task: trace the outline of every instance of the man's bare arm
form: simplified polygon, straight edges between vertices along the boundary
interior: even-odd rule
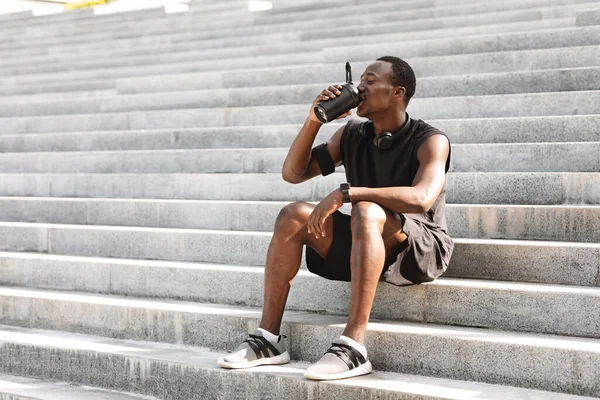
[[[324,90],[317,97],[310,110],[309,115],[296,138],[290,147],[282,169],[282,178],[287,182],[296,184],[306,181],[323,173],[316,160],[312,159],[312,146],[322,123],[317,119],[312,110],[317,102],[330,100],[334,98],[341,93],[342,86],[336,85]],[[331,156],[336,167],[341,164],[340,145],[340,140],[343,130],[343,126],[335,132],[327,143],[327,149]],[[351,114],[348,112],[338,118],[343,118]]]
[[[350,189],[350,197],[353,203],[360,201],[370,201],[378,204],[392,211],[400,213],[424,213],[430,209],[439,195],[445,183],[445,170],[446,162],[449,152],[449,141],[442,135],[434,135],[427,139],[421,146],[417,155],[420,165],[411,187],[392,187],[378,188],[354,187]]]

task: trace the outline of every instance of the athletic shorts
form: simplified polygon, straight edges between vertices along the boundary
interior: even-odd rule
[[[452,241],[445,232],[431,229],[419,221],[410,218],[400,214],[403,224],[403,230],[408,236],[400,248],[396,258],[386,262],[379,280],[401,286],[433,281],[445,271],[453,249]],[[351,281],[351,272],[350,261],[352,241],[352,234],[350,226],[350,215],[337,211],[332,215],[333,221],[333,239],[329,252],[324,260],[313,248],[306,246],[305,253],[306,263],[309,271],[330,280],[345,281]]]

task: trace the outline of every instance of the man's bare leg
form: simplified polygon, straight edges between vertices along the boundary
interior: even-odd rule
[[[304,244],[311,246],[321,257],[325,258],[331,246],[333,235],[333,221],[330,216],[326,221],[326,236],[317,238],[313,234],[308,234],[307,221],[315,206],[309,203],[301,202],[296,202],[290,204],[282,209],[275,223],[273,238],[270,243],[265,264],[264,297],[262,317],[259,327],[277,335],[279,332],[285,306],[293,278],[297,275],[301,261]]]
[[[359,343],[364,344],[366,329],[373,302],[380,276],[387,258],[395,256],[397,250],[402,242],[408,238],[402,231],[402,223],[399,217],[395,214],[385,210],[377,204],[369,202],[359,202],[353,206],[351,218],[351,226],[353,239],[351,257],[351,272],[352,276],[350,308],[348,321],[343,334]]]

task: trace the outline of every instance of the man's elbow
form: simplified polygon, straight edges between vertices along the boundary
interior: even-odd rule
[[[282,171],[282,176],[283,180],[289,183],[293,184],[297,184],[302,182],[301,178],[295,175],[285,171]]]
[[[416,209],[417,209],[419,213],[426,213],[430,210],[436,200],[426,193],[420,193],[417,197],[416,201],[414,205]]]

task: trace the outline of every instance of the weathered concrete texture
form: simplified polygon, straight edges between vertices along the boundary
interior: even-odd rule
[[[0,174],[0,196],[72,197],[126,198],[182,199],[197,200],[303,201],[320,201],[334,190],[345,180],[344,174],[336,173],[317,180],[311,180],[294,186],[282,180],[281,174],[85,174],[66,174]],[[598,187],[600,177],[594,173],[450,173],[447,178],[447,202],[462,204],[512,204],[539,205],[586,204],[595,205],[600,203],[600,194]]]
[[[0,400],[159,400],[154,397],[120,392],[82,386],[78,386],[71,383],[42,381],[37,379],[21,377],[10,375],[0,374],[0,384],[2,384],[2,388],[0,388]]]
[[[0,149],[4,152],[133,150],[186,149],[231,148],[250,148],[289,147],[299,132],[301,125],[254,126],[168,129],[58,133],[0,135]],[[426,120],[430,124],[447,133],[453,145],[463,143],[512,143],[535,142],[594,142],[598,140],[597,127],[600,122],[600,115],[585,115],[583,116],[560,116],[443,120]],[[335,122],[321,127],[320,131],[315,140],[314,145],[326,142],[341,125]]]
[[[227,108],[194,108],[193,104],[179,104],[190,109],[170,110],[138,111],[115,113],[65,115],[12,118],[0,118],[1,134],[113,130],[187,128],[259,125],[300,124],[304,122],[310,109],[310,104],[275,105],[267,106]],[[600,100],[600,91],[580,91],[571,92],[504,95],[448,97],[438,98],[419,98],[412,100],[408,110],[412,117],[428,120],[434,119],[524,117],[538,116],[579,115],[598,113],[595,106]],[[154,108],[165,108],[164,101],[156,98]],[[309,91],[298,86],[298,90],[308,95]],[[314,91],[310,91],[310,96],[314,95]]]
[[[594,206],[523,206],[481,205],[448,205],[446,211],[450,234],[456,237],[470,238],[518,239],[587,242],[600,242],[600,237],[595,233],[596,227],[600,225],[600,207]]]
[[[279,64],[290,62],[287,57],[275,56],[244,58],[237,64],[221,60],[219,64],[219,71],[214,71],[214,62],[205,62],[201,61],[163,65],[145,65],[134,67],[116,67],[109,69],[88,69],[71,71],[67,76],[61,72],[0,77],[4,91],[9,89],[13,93],[20,89],[26,92],[46,90],[42,84],[50,84],[60,82],[69,90],[77,90],[77,81],[87,83],[94,80],[110,81],[116,78],[134,77],[118,82],[118,87],[124,93],[156,91],[197,90],[224,87],[250,87],[335,81],[344,80],[342,63],[320,64],[312,52],[310,57],[299,58],[295,57],[292,61],[293,66]],[[433,76],[534,70],[539,69],[574,68],[597,66],[600,46],[580,46],[558,48],[458,55],[406,58],[407,62],[413,66],[420,82],[425,77]],[[358,62],[352,64],[355,71],[362,71],[370,62]],[[167,65],[171,75],[164,75]],[[247,67],[242,71],[238,70],[240,64]],[[246,79],[250,73],[254,79]]]
[[[147,64],[151,62],[155,64],[192,61],[201,58],[208,60],[217,60],[221,58],[247,56],[255,56],[265,54],[286,54],[319,50],[328,46],[340,46],[354,44],[357,38],[336,38],[312,41],[292,42],[275,42],[263,45],[209,49],[176,53],[167,53],[159,52],[142,56],[122,57],[115,59],[110,58],[88,59],[73,59],[49,56],[47,63],[31,64],[26,67],[15,65],[0,66],[0,72],[8,74],[20,75],[32,73],[59,71],[67,67],[88,68],[109,68],[115,66],[131,66]],[[560,18],[548,20],[521,22],[502,24],[485,25],[458,29],[454,28],[445,30],[423,31],[411,33],[399,33],[361,37],[361,43],[377,43],[390,41],[411,40],[407,43],[426,40],[453,37],[469,37],[476,35],[494,34],[518,31],[526,29],[530,31],[565,28],[571,28],[574,24],[574,18]],[[587,44],[599,44],[594,41]],[[322,56],[326,56],[324,49]]]
[[[600,8],[593,8],[587,9],[582,10],[578,10],[576,13],[576,22],[577,26],[600,25]]]
[[[217,9],[213,3],[213,7],[202,7],[202,13],[187,13],[157,18],[146,18],[134,21],[120,20],[113,24],[119,27],[113,27],[100,19],[88,21],[84,24],[73,23],[65,26],[65,42],[71,44],[80,44],[86,27],[100,39],[113,42],[117,39],[135,37],[142,34],[154,36],[182,32],[196,32],[201,34],[200,38],[218,37],[214,30],[219,27],[220,36],[250,36],[261,33],[297,30],[312,30],[319,27],[324,31],[324,37],[336,37],[335,29],[326,27],[328,13],[322,10],[311,13],[307,12],[296,13],[294,19],[284,18],[279,21],[267,12],[268,23],[264,25],[251,23],[262,17],[232,10],[224,13]],[[529,14],[528,18],[535,19],[574,15],[573,12],[560,11],[563,4],[567,9],[576,6],[580,1],[542,2],[527,2],[529,3],[510,1],[502,7],[502,2],[494,1],[488,2],[485,7],[472,1],[469,7],[465,4],[453,4],[443,8],[430,2],[395,2],[389,1],[354,7],[335,7],[336,19],[340,26],[365,25],[365,17],[369,24],[381,24],[392,21],[390,10],[395,18],[411,25],[411,30],[456,26],[457,22],[446,24],[438,21],[441,17],[458,19],[471,14],[479,14],[480,19],[490,20],[486,13],[505,11],[507,9],[518,10],[553,5],[555,9],[548,11],[544,10]],[[21,29],[17,26],[5,33],[12,40],[10,45],[5,44],[3,48],[14,48],[26,39],[31,40],[26,47],[47,46],[59,43],[52,35],[53,31],[38,28],[34,31]],[[510,16],[496,17],[496,20],[517,21],[524,18],[523,13],[513,11]],[[424,25],[419,23],[421,19],[430,19],[438,17],[437,24],[426,20]],[[468,20],[463,19],[461,26],[468,25]],[[333,4],[320,3],[332,8]],[[197,24],[200,19],[203,23]],[[399,30],[397,25],[394,30]]]
[[[600,289],[558,285],[546,285],[442,278],[433,283],[402,288],[380,283],[371,316],[375,318],[534,332],[598,338],[600,325],[599,306]],[[239,323],[222,316],[237,313],[212,304],[205,305],[160,303],[94,296],[84,296],[16,289],[0,289],[0,298],[3,304],[0,324],[99,334],[103,336],[140,340],[177,342],[214,348],[227,348],[235,345],[222,340],[222,332]],[[286,309],[345,315],[349,313],[350,283],[330,282],[304,271],[294,281],[292,294]],[[221,280],[229,283],[230,287],[244,287],[235,293],[213,295],[215,303],[240,304],[261,307],[262,280],[262,274],[255,271],[239,272],[223,269]],[[199,273],[193,277],[199,288],[184,294],[179,289],[180,297],[193,298],[196,293],[207,292],[205,274]],[[163,328],[167,321],[175,321],[188,318],[197,327]],[[155,277],[151,286],[146,289],[154,297],[153,287],[173,286],[174,282],[162,283]],[[260,313],[239,312],[240,315],[259,317]],[[335,294],[334,298],[324,297],[323,293]],[[199,339],[188,339],[181,334],[191,337]],[[118,292],[111,287],[109,292]],[[104,282],[108,274],[103,273]]]
[[[122,199],[53,198],[5,197],[0,199],[0,220],[7,222],[27,222],[90,225],[229,230],[242,231],[272,231],[277,215],[289,202],[218,201]],[[481,238],[539,240],[585,242],[600,242],[600,206],[522,206],[500,205],[457,205],[449,204],[446,210],[449,231],[452,236],[458,238]],[[345,205],[339,210],[349,215],[351,211],[350,205]]]
[[[343,47],[331,47],[323,49],[323,57],[325,62],[341,62],[346,60],[355,61],[366,61],[375,59],[383,54],[401,54],[405,57],[422,57],[436,55],[448,55],[531,49],[555,48],[560,47],[595,45],[600,44],[599,27],[586,27],[542,30],[544,31],[500,33],[476,36],[457,37],[444,39],[433,39],[425,41],[397,42],[358,45]]]
[[[505,84],[509,77],[513,80],[520,79],[519,85],[525,84],[534,91],[559,91],[552,89],[548,89],[546,85],[533,85],[526,80],[561,72],[557,71],[552,72],[547,70],[569,67],[576,69],[564,71],[566,75],[579,72],[578,68],[590,67],[596,64],[600,46],[588,46],[583,52],[581,47],[541,50],[526,50],[518,52],[501,52],[439,57],[428,57],[405,60],[414,67],[418,81],[416,97],[426,97],[435,90],[440,91],[444,87],[436,87],[443,82],[449,85],[455,80],[463,80],[465,84],[457,88],[461,90],[482,90],[482,88],[470,88],[479,80],[485,80],[490,87],[494,81],[489,78],[504,79]],[[168,75],[158,78],[149,76],[133,78],[122,78],[117,81],[117,88],[121,94],[219,88],[274,86],[274,85],[311,84],[317,82],[334,82],[343,80],[343,70],[340,64],[294,66],[256,70],[251,71],[253,79],[249,80],[245,71],[229,71]],[[545,82],[555,88],[567,88],[572,84],[558,78],[558,82]],[[352,65],[354,71],[362,72],[371,62],[360,62]],[[510,82],[510,88],[491,87],[487,90],[518,90],[518,85]],[[42,75],[36,79],[43,79]]]
[[[90,152],[76,152],[22,153],[0,154],[0,169],[5,173],[196,173],[280,173],[289,148],[257,148],[244,149],[155,150],[150,151]],[[453,154],[450,172],[596,172],[600,170],[600,160],[597,156],[600,152],[600,142],[582,143],[488,144],[475,144],[471,145],[455,144],[452,150]],[[337,171],[344,172],[342,165]]]
[[[342,398],[365,399],[365,386],[371,398],[384,399],[466,398],[496,399],[538,398],[543,399],[569,399],[562,393],[527,393],[514,388],[487,387],[477,384],[381,373],[338,383],[318,383],[305,380],[301,374],[308,365],[304,363],[292,363],[287,366],[235,371],[222,370],[215,366],[215,360],[223,354],[197,349],[163,344],[137,343],[80,335],[39,331],[6,327],[0,334],[3,340],[0,346],[1,368],[8,373],[60,380],[68,379],[83,384],[120,390],[136,391],[166,399],[210,399],[214,398],[247,399],[250,394],[259,398],[318,399]],[[512,382],[516,374],[527,372],[530,379],[523,385],[551,390],[592,395],[598,395],[597,371],[593,367],[598,354],[584,349],[598,346],[595,340],[558,340],[550,337],[512,334],[466,329],[423,328],[417,325],[400,325],[396,334],[390,334],[382,324],[370,332],[369,349],[397,349],[397,358],[383,360],[393,368],[411,373],[422,372],[440,377],[451,375],[465,375],[479,381]],[[341,333],[341,327],[314,325],[291,325],[288,333],[312,359],[320,357],[332,338]],[[458,352],[467,342],[472,350],[463,354],[464,363],[454,364],[439,359],[449,352]],[[539,345],[524,351],[519,342],[535,340]],[[19,361],[25,358],[33,361],[28,366]],[[588,371],[585,375],[576,374],[573,369]],[[573,359],[574,365],[565,363],[563,359]],[[543,361],[529,365],[532,358]],[[490,359],[499,360],[498,364],[490,364]],[[416,393],[415,383],[422,385]],[[370,357],[379,357],[373,351]],[[466,390],[458,393],[457,388]]]
[[[263,266],[272,234],[268,232],[239,232],[208,230],[92,226],[1,223],[0,227],[6,232],[11,232],[15,238],[0,241],[0,250],[46,252],[51,254],[93,257],[114,257],[230,264],[244,266]],[[592,285],[596,284],[599,269],[598,245],[593,243],[580,243],[475,239],[454,239],[455,247],[448,273],[455,276],[507,280],[520,280],[532,282],[553,282]],[[37,243],[37,235],[44,234],[48,236],[47,243]],[[224,252],[228,248],[235,248],[236,252]],[[305,266],[304,259],[300,265]]]
[[[73,99],[57,99],[0,104],[0,117],[73,114],[132,111],[140,110],[215,107],[237,107],[293,104],[309,102],[324,88],[335,82],[325,83],[274,87],[218,89],[170,92],[168,96],[157,96],[153,93],[147,94],[122,95]],[[426,78],[420,83],[417,98],[425,98],[451,96],[489,95],[546,92],[570,92],[600,89],[600,68],[580,68],[572,69],[510,73],[481,74],[470,76],[446,76],[438,78]],[[539,85],[541,81],[554,82],[548,85]],[[105,88],[111,88],[109,83]]]
[[[398,12],[394,12],[395,22],[390,21],[390,12],[369,14],[367,22],[364,14],[345,17],[336,16],[336,27],[323,26],[323,13],[316,19],[299,22],[287,20],[284,24],[244,27],[223,25],[218,38],[214,38],[215,32],[206,31],[204,24],[195,27],[191,26],[181,33],[172,29],[168,33],[156,32],[158,21],[149,29],[153,31],[151,35],[122,38],[124,26],[120,26],[119,37],[115,37],[115,33],[109,30],[98,31],[94,35],[107,40],[97,42],[92,45],[83,42],[86,32],[73,33],[68,37],[61,37],[59,42],[52,36],[36,36],[34,41],[30,35],[17,37],[13,39],[9,55],[27,57],[29,62],[39,62],[43,57],[60,55],[67,57],[72,55],[82,59],[88,55],[103,57],[109,54],[116,56],[139,54],[161,50],[172,52],[204,48],[233,46],[243,36],[247,45],[260,43],[260,35],[273,35],[273,41],[279,40],[278,35],[284,32],[296,32],[294,40],[313,40],[321,38],[352,37],[376,34],[383,32],[407,32],[524,21],[533,21],[550,18],[573,17],[577,4],[560,7],[523,9],[433,18],[406,20],[399,24]],[[139,22],[135,25],[127,27],[126,32],[139,32]],[[318,27],[318,33],[310,32]],[[5,60],[1,65],[10,65]],[[7,52],[0,50],[0,55]],[[412,5],[404,3],[403,7]],[[19,43],[23,48],[18,48]]]

